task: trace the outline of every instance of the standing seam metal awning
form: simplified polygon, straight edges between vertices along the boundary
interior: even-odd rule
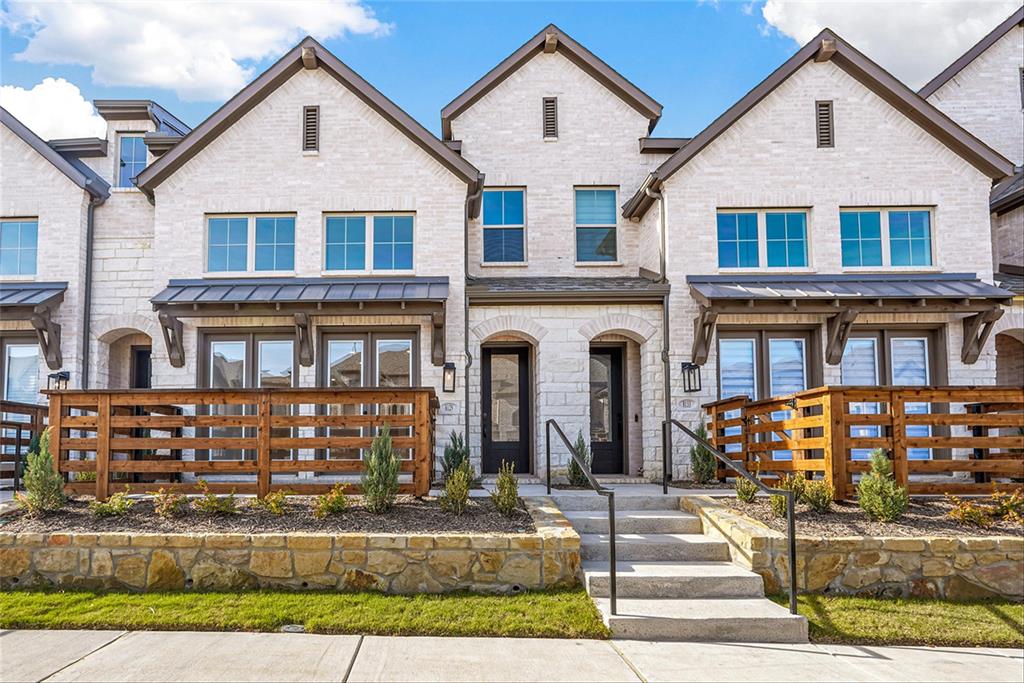
[[[34,330],[48,367],[54,371],[62,367],[61,339],[61,326],[53,320],[52,311],[62,302],[68,286],[68,282],[9,282],[0,284],[0,318],[7,320],[29,320]]]

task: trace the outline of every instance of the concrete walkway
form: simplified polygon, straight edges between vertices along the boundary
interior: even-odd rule
[[[304,634],[88,631],[0,631],[0,681],[323,681],[921,681],[1023,681],[1024,653],[1018,650],[847,646],[704,643],[659,643],[635,641],[332,636]]]

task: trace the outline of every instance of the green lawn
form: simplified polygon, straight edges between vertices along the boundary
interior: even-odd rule
[[[174,630],[274,631],[287,624],[302,624],[308,632],[346,634],[584,638],[608,638],[608,633],[592,601],[582,589],[544,592],[530,592],[512,596],[492,596],[465,594],[398,596],[367,592],[361,593],[268,591],[229,593],[204,592],[172,593],[99,593],[83,591],[7,591],[0,593],[0,628],[16,628]]]
[[[952,646],[1024,647],[1024,604],[1007,601],[975,602],[953,602],[941,600],[897,599],[882,599],[842,596],[801,595],[798,601],[799,612],[808,618],[811,642],[854,644],[886,644]],[[788,607],[788,597],[774,595],[773,600]]]

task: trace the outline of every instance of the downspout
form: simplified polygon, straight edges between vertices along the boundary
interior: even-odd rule
[[[84,301],[82,317],[82,358],[81,389],[89,389],[90,373],[89,369],[90,359],[91,314],[93,266],[94,218],[95,207],[103,203],[104,198],[91,196],[87,208],[86,242],[85,249],[86,262],[83,287],[84,291]]]
[[[664,415],[666,420],[672,418],[671,373],[670,346],[670,293],[666,292],[662,297],[663,339],[662,349],[663,375]],[[660,253],[659,278],[659,283],[667,283],[667,225],[665,201],[662,192],[652,190],[649,185],[645,190],[645,194],[652,199],[657,200],[659,208]],[[671,464],[671,453],[668,454],[669,470],[667,474],[667,479],[672,479]],[[669,449],[668,444],[663,444],[663,448]]]
[[[467,451],[470,449],[469,440],[470,418],[470,388],[469,383],[470,369],[473,363],[473,358],[470,348],[469,323],[469,299],[468,290],[469,262],[469,237],[471,205],[481,197],[484,185],[484,174],[479,174],[475,192],[467,196],[465,205],[464,218],[464,236],[463,240],[464,256],[464,350],[465,356],[464,379],[464,425]]]

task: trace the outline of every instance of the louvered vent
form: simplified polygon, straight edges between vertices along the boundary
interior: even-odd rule
[[[553,97],[543,98],[543,137],[546,139],[558,137],[557,98]]]
[[[818,101],[816,104],[816,115],[817,147],[822,148],[826,148],[834,147],[834,129],[833,106],[832,101]]]
[[[308,106],[303,108],[303,136],[302,147],[303,151],[317,151],[319,140],[319,106]]]

